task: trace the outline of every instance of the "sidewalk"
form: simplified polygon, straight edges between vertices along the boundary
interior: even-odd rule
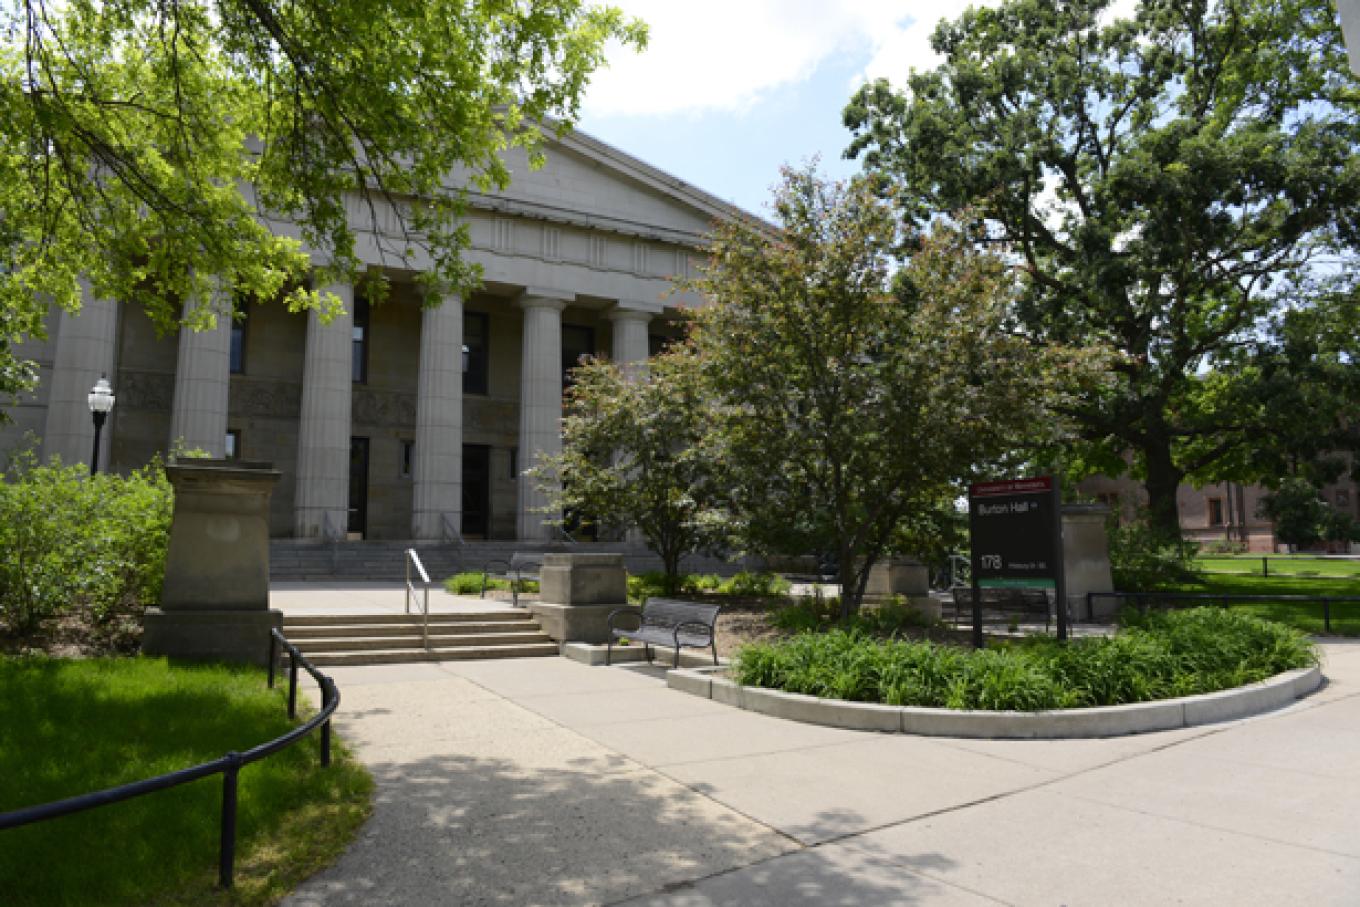
[[[288,904],[663,904],[667,905],[908,904],[1354,904],[1360,901],[1360,772],[1360,642],[1325,644],[1328,686],[1289,709],[1245,721],[1126,738],[1076,741],[970,741],[871,734],[796,724],[730,708],[666,689],[661,670],[643,667],[590,668],[560,658],[333,669],[343,697],[338,727],[378,779],[374,815],[349,853],[296,891]]]

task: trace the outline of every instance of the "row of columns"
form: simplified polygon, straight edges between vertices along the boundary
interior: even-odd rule
[[[294,506],[296,537],[340,535],[347,529],[351,424],[353,286],[340,283],[324,289],[338,296],[345,310],[325,325],[309,311],[305,345]],[[456,294],[423,309],[418,374],[415,452],[413,467],[412,537],[435,540],[461,528],[463,419],[463,301]],[[93,432],[85,395],[100,375],[114,376],[118,309],[113,301],[95,299],[87,290],[80,314],[62,313],[44,436],[45,454],[59,453],[68,463],[88,457]],[[201,449],[218,458],[224,455],[230,379],[231,299],[214,299],[216,326],[208,331],[180,331],[169,444]],[[523,313],[519,438],[520,469],[532,467],[539,455],[560,453],[562,407],[561,314],[573,297],[562,293],[531,289],[518,301]],[[622,364],[646,362],[651,312],[617,307],[613,312],[613,360]],[[549,499],[532,479],[520,474],[517,531],[520,540],[545,540],[552,530],[544,522]]]

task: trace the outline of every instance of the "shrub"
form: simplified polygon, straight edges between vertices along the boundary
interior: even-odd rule
[[[927,628],[935,625],[933,620],[898,596],[879,605],[866,607],[848,618],[842,619],[839,597],[814,597],[801,599],[777,610],[771,616],[771,622],[775,627],[790,632],[816,632],[836,628],[859,632],[869,636],[884,637],[898,635],[908,628]]]
[[[449,592],[456,595],[469,595],[480,594],[483,587],[484,572],[461,572],[444,580],[445,589]],[[505,579],[487,578],[485,584],[485,589],[495,591],[509,591],[511,587],[511,581]],[[531,581],[524,581],[521,585],[521,592],[537,591],[538,584]]]
[[[1196,544],[1185,541],[1168,542],[1152,531],[1146,522],[1140,521],[1121,525],[1114,524],[1109,527],[1109,550],[1114,584],[1120,591],[1150,591],[1169,583],[1185,582],[1196,578],[1190,565],[1196,554]]]
[[[755,573],[742,571],[722,583],[717,590],[722,594],[746,597],[767,597],[787,594],[791,588],[791,583],[785,578],[775,573]]]
[[[27,636],[50,618],[75,608],[86,609],[97,626],[119,613],[139,614],[146,605],[158,599],[163,577],[173,503],[172,491],[159,460],[127,476],[100,474],[91,478],[83,466],[62,466],[57,459],[42,465],[31,451],[16,455],[0,484],[0,616],[11,635]]]
[[[746,646],[738,655],[733,672],[740,683],[824,697],[915,706],[1032,711],[1046,709],[1119,704],[1203,693],[1260,681],[1284,671],[1317,664],[1317,651],[1299,631],[1240,613],[1217,609],[1197,609],[1133,617],[1113,638],[1088,638],[1061,644],[1044,636],[1007,643],[976,652],[924,642],[872,639],[858,628],[799,634],[789,639]]]

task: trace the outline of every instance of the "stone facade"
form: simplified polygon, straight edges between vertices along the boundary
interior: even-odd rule
[[[532,171],[518,150],[507,157],[514,179],[503,193],[471,193],[468,220],[472,245],[464,256],[483,268],[484,286],[466,298],[450,297],[431,308],[418,294],[415,271],[394,269],[386,252],[399,232],[397,207],[379,205],[376,216],[356,198],[350,207],[359,236],[358,250],[371,269],[382,270],[392,289],[385,302],[368,306],[351,285],[328,287],[345,303],[345,314],[327,324],[272,304],[250,304],[234,328],[224,316],[213,332],[160,336],[139,307],[87,297],[81,313],[52,312],[47,340],[24,343],[18,352],[39,362],[39,387],[10,409],[14,424],[0,427],[0,453],[21,447],[27,434],[41,439],[41,453],[88,463],[94,432],[84,396],[102,373],[108,375],[118,400],[102,435],[101,463],[127,471],[178,445],[224,456],[271,462],[282,475],[273,495],[269,523],[271,536],[439,539],[459,531],[467,537],[546,539],[542,495],[521,475],[538,454],[559,448],[563,371],[569,357],[590,352],[625,362],[645,360],[652,337],[672,335],[677,307],[702,305],[702,299],[673,285],[697,268],[712,223],[750,215],[579,132],[549,144],[547,166]],[[465,385],[464,368],[478,377]]]

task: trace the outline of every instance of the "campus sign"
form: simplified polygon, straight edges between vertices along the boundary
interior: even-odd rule
[[[1052,590],[1053,602],[1064,602],[1060,489],[1053,476],[1042,476],[972,484],[969,489],[969,519],[972,560],[974,631],[974,646],[982,646],[980,588],[1036,588]],[[1067,638],[1066,608],[1058,606],[1058,639]]]

